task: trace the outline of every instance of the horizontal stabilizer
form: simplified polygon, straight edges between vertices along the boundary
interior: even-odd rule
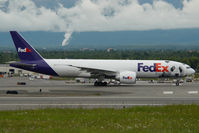
[[[30,68],[34,68],[38,65],[36,64],[29,64],[18,62],[10,62],[10,64],[9,62],[10,66],[14,66],[15,68],[15,66],[22,67]]]

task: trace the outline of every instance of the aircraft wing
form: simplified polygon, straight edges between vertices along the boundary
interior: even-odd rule
[[[82,71],[86,71],[91,73],[93,75],[100,76],[101,75],[114,76],[118,73],[115,71],[108,70],[96,68],[84,67],[80,66],[68,65],[70,66],[78,68],[82,70]]]

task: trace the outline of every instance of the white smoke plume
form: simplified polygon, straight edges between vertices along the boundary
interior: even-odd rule
[[[62,32],[66,32],[65,39],[62,43],[62,45],[67,45],[70,38],[71,38],[72,32],[97,31],[115,31],[138,30],[168,29],[189,28],[199,28],[199,16],[198,18],[199,10],[199,0],[183,0],[183,7],[180,9],[175,8],[171,3],[166,2],[162,0],[154,0],[152,4],[147,3],[141,4],[136,0],[79,0],[73,7],[67,8],[61,5],[55,9],[51,9],[44,7],[37,7],[35,3],[31,0],[0,0],[0,31],[18,30],[21,31],[45,31]],[[6,2],[8,3],[6,6]]]
[[[70,32],[66,32],[64,36],[65,38],[62,43],[62,46],[65,46],[69,44],[69,41],[72,35],[72,32],[68,31]]]

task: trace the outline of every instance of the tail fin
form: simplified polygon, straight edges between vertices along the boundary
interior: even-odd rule
[[[19,57],[21,61],[34,61],[41,60],[43,59],[41,55],[30,45],[28,44],[18,32],[14,31],[10,31],[10,33],[12,37],[14,43]]]

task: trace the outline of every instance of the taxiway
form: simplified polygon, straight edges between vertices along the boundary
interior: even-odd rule
[[[84,84],[72,82],[55,80],[40,80],[38,79],[34,80],[30,80],[27,78],[11,78],[7,79],[0,79],[0,110],[30,109],[43,108],[53,108],[55,107],[64,108],[124,108],[139,105],[143,106],[148,105],[158,106],[161,105],[184,104],[199,104],[199,82],[187,83],[180,86],[175,86],[175,84],[169,83],[149,83],[146,81],[139,81],[134,85],[120,85],[122,86],[113,85],[105,87],[96,87],[90,83]],[[9,90],[16,90],[19,94],[5,94]],[[17,85],[17,81],[22,81],[26,82],[26,85]]]

